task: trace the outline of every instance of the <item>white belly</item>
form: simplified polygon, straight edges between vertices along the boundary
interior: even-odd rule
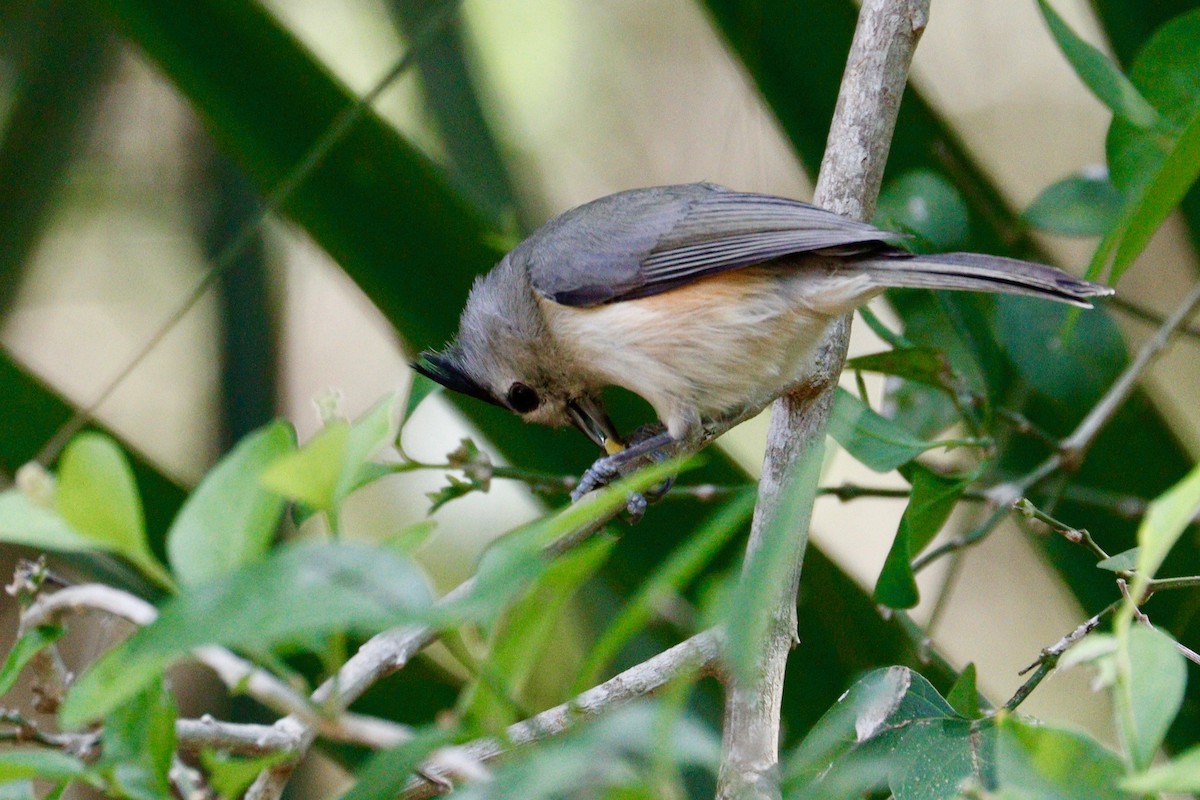
[[[676,437],[701,417],[717,417],[776,397],[808,372],[814,350],[834,317],[856,306],[875,293],[863,277],[845,273],[824,278],[810,272],[804,281],[798,271],[785,279],[777,270],[746,269],[715,276],[659,295],[590,308],[569,308],[546,301],[543,306],[550,328],[563,346],[574,350],[578,363],[591,365],[598,383],[619,385],[645,398]]]

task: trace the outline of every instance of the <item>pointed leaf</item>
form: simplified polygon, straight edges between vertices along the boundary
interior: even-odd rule
[[[1148,768],[1182,704],[1187,680],[1185,660],[1167,634],[1145,625],[1136,625],[1129,632],[1127,654],[1118,653],[1118,664],[1127,663],[1127,668],[1119,666],[1114,701],[1118,730],[1133,765],[1139,769]]]
[[[948,703],[961,715],[969,719],[979,719],[982,715],[980,710],[979,697],[976,680],[976,669],[974,663],[970,662],[966,666],[946,697]]]
[[[880,415],[840,386],[836,392],[829,424],[829,434],[858,461],[876,472],[887,472],[914,459],[919,455],[933,448],[963,444],[958,441],[928,441],[917,438],[895,423]]]
[[[167,535],[167,551],[173,571],[184,585],[194,585],[226,573],[265,555],[275,534],[285,503],[282,496],[263,487],[260,482],[261,476],[270,463],[295,449],[294,431],[286,422],[275,422],[246,437],[207,473],[180,510]]]
[[[117,794],[130,800],[159,800],[173,796],[169,774],[175,750],[175,723],[177,712],[173,698],[160,681],[155,681],[116,708],[105,719],[103,731],[103,756],[95,769],[108,777]]]
[[[32,501],[20,490],[10,489],[0,493],[0,541],[42,549],[65,552],[93,550],[102,547],[96,541],[77,532],[56,512]]]
[[[40,626],[28,632],[14,643],[0,671],[0,697],[6,695],[13,687],[24,669],[37,654],[60,638],[64,632],[64,628],[53,626]]]
[[[1200,511],[1200,464],[1197,464],[1185,477],[1167,491],[1150,503],[1137,532],[1138,548],[1136,572],[1130,588],[1130,596],[1141,599],[1148,584],[1154,577],[1169,553],[1185,530]]]
[[[1137,89],[1113,62],[1099,50],[1078,36],[1045,0],[1038,0],[1039,7],[1052,35],[1079,77],[1098,99],[1108,107],[1115,115],[1140,128],[1149,129],[1158,123],[1158,114]]]
[[[38,749],[13,749],[0,752],[0,782],[5,782],[33,778],[41,778],[53,781],[62,781],[82,777],[86,772],[88,767],[80,760],[70,755],[52,750]]]
[[[74,530],[92,540],[100,547],[122,555],[163,586],[171,586],[170,577],[151,551],[147,539],[141,502],[132,470],[122,451],[110,437],[95,432],[85,432],[75,437],[66,447],[60,460],[54,507]]]

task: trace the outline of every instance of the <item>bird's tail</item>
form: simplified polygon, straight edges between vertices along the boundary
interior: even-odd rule
[[[865,270],[878,285],[890,288],[919,288],[964,290],[1026,295],[1057,301],[1085,308],[1092,308],[1087,298],[1111,295],[1113,288],[1077,278],[1059,269],[1041,264],[1014,259],[973,253],[953,253],[921,255],[898,252],[864,257],[858,265]]]

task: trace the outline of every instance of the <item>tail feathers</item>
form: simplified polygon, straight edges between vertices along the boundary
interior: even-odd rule
[[[929,255],[898,253],[864,258],[859,264],[879,285],[889,288],[924,288],[979,291],[1033,296],[1087,308],[1092,307],[1086,298],[1112,295],[1113,288],[1077,278],[1057,268],[1015,259],[972,253],[950,253]]]

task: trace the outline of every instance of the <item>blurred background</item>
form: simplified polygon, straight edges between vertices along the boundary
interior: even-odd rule
[[[146,346],[154,346],[94,409],[94,418],[142,457],[150,486],[191,486],[233,441],[277,414],[293,421],[304,441],[320,424],[312,400],[334,389],[350,418],[409,381],[408,358],[448,334],[478,259],[453,262],[456,246],[412,245],[423,257],[379,265],[371,277],[339,255],[359,245],[380,254],[447,201],[401,185],[407,205],[379,208],[376,195],[327,199],[361,222],[333,234],[308,220],[325,212],[319,199],[270,198],[292,161],[254,149],[240,119],[258,113],[260,128],[286,137],[295,121],[274,106],[204,88],[275,79],[243,39],[215,40],[190,63],[145,3],[0,2],[0,397],[4,400],[0,465],[6,478],[54,437],[69,406],[90,407]],[[852,3],[740,3],[676,0],[464,0],[445,26],[435,26],[442,4],[417,0],[269,0],[245,13],[214,5],[214,20],[253,28],[259,15],[356,96],[369,91],[415,41],[423,43],[409,68],[373,104],[378,116],[437,165],[437,176],[472,214],[496,251],[559,211],[618,189],[707,179],[732,187],[807,199],[845,49]],[[1031,249],[1081,273],[1097,241],[1013,229],[1012,218],[1054,180],[1102,165],[1110,114],[1079,82],[1057,49],[1031,0],[934,0],[931,22],[917,53],[913,81],[925,104],[921,115],[903,116],[895,154],[905,170],[934,168],[959,195],[968,229],[958,247]],[[913,617],[924,625],[949,581],[928,635],[953,666],[976,662],[982,691],[1001,702],[1020,684],[1017,671],[1097,609],[1095,592],[1041,538],[1008,523],[976,548],[921,575],[924,601]],[[1183,336],[1151,372],[1143,393],[1120,423],[1148,440],[1105,451],[1144,474],[1113,478],[1126,494],[1152,497],[1200,447],[1200,338]],[[861,587],[863,608],[894,535],[904,499],[825,500],[818,503],[813,542],[832,564],[813,566],[801,617],[849,604],[843,572]],[[419,554],[432,579],[443,590],[465,578],[487,541],[545,508],[528,490],[497,480],[491,491],[451,503],[436,514],[437,531]],[[521,464],[523,430],[439,396],[424,404],[406,431],[405,447],[415,457],[438,462],[468,434],[499,459]],[[1118,287],[1121,299],[1153,314],[1166,315],[1197,277],[1193,229],[1182,213],[1170,220]],[[1054,5],[1077,31],[1127,65],[1149,29],[1191,4],[1060,0]],[[353,537],[380,537],[427,515],[427,493],[445,482],[436,471],[383,481],[356,498],[342,527]],[[1024,707],[1035,716],[1069,720],[1111,741],[1108,710],[1079,671],[1051,676]],[[615,597],[668,542],[657,543],[683,501],[671,501],[628,530],[630,574],[612,576]],[[831,657],[820,649],[844,647],[816,630],[802,642],[793,659],[832,691],[871,657]],[[527,433],[560,472],[586,464],[595,454],[577,433]],[[722,440],[730,467],[757,472],[767,421],[759,417]],[[822,483],[906,487],[898,475],[876,476],[841,452],[832,452]],[[572,679],[570,643],[586,641],[589,615],[581,613],[560,658],[536,676],[548,700]],[[1136,347],[1156,326],[1134,313],[1109,308],[1126,350]],[[1059,435],[1091,406],[1084,396],[1068,396],[1046,414]],[[388,178],[365,150],[336,162],[368,182]],[[887,349],[863,324],[855,324],[851,356]],[[273,101],[303,109],[310,98],[299,78]],[[904,319],[882,298],[875,313],[897,329]],[[982,512],[962,506],[950,526],[962,531]],[[1186,630],[1197,603],[1189,599],[1170,618]],[[892,202],[928,217],[920,197],[900,194]],[[426,296],[439,297],[427,323],[416,319]],[[182,315],[178,309],[204,283],[203,295]],[[883,381],[867,379],[873,398],[882,399]],[[772,51],[772,35],[796,48]],[[905,174],[895,168],[884,194]]]

